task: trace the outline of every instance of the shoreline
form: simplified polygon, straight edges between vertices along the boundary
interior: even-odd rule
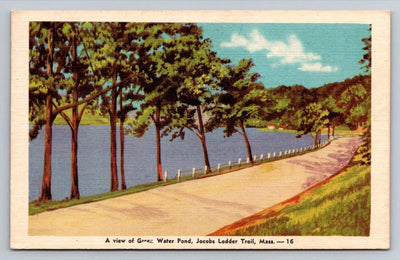
[[[170,185],[147,191],[92,203],[82,204],[77,206],[46,212],[29,217],[29,235],[36,235],[181,235],[207,235],[222,227],[251,215],[294,196],[304,190],[336,173],[348,163],[354,152],[361,142],[360,138],[349,137],[339,139],[323,149],[299,156],[251,167],[227,174],[223,174],[212,178],[204,178],[191,182],[183,182],[176,185]],[[208,221],[212,217],[212,222]]]
[[[263,159],[257,158],[254,164],[244,162],[238,167],[237,162],[233,162],[231,167],[227,164],[221,167],[220,171],[217,170],[217,166],[212,167],[212,172],[207,174],[203,174],[203,169],[196,169],[196,174],[194,179],[191,174],[183,175],[178,182],[176,174],[173,178],[169,178],[167,182],[163,181],[157,182],[153,182],[135,185],[130,187],[125,190],[120,190],[112,192],[99,193],[87,196],[83,196],[78,200],[69,200],[68,198],[61,200],[53,200],[45,202],[40,202],[36,199],[29,202],[29,215],[34,215],[42,212],[64,208],[82,204],[95,202],[141,192],[165,186],[176,184],[187,181],[217,176],[223,174],[229,173],[251,167],[253,167],[267,163],[278,161],[299,156],[322,149],[338,138],[324,141],[320,147],[302,151],[294,154],[282,154],[281,156],[277,153],[275,157],[267,158],[267,153]]]

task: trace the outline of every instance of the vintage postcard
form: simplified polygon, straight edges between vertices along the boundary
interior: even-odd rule
[[[11,179],[10,246],[15,249],[374,249],[388,249],[390,243],[390,11],[70,11],[12,11]]]

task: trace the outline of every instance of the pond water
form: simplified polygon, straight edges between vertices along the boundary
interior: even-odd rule
[[[78,137],[78,156],[79,188],[81,196],[86,196],[109,191],[110,185],[110,126],[80,126]],[[127,187],[157,181],[156,160],[156,148],[154,127],[150,127],[147,133],[140,139],[130,136],[125,136],[125,174]],[[176,139],[170,143],[168,136],[161,139],[163,173],[168,170],[170,178],[174,177],[180,168],[182,171],[205,167],[200,140],[190,131],[186,131],[185,140]],[[70,163],[71,135],[69,126],[57,125],[53,127],[52,174],[52,180],[51,187],[53,199],[59,200],[69,196],[71,183],[70,176]],[[253,155],[259,155],[304,147],[313,145],[313,139],[309,136],[304,136],[300,138],[295,138],[295,134],[276,132],[264,132],[254,128],[246,128]],[[210,162],[212,167],[218,164],[227,164],[230,160],[235,163],[240,157],[244,163],[247,155],[244,139],[239,133],[227,138],[223,138],[223,129],[218,129],[206,134],[206,138]],[[36,199],[40,196],[41,183],[43,167],[44,137],[43,129],[35,139],[29,143],[29,201]],[[119,139],[118,141],[118,167],[119,165]],[[322,141],[326,139],[326,136],[322,136]]]

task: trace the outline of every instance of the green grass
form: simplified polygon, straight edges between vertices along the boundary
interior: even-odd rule
[[[359,134],[363,132],[359,130],[352,130],[347,126],[337,126],[335,129],[335,135],[339,135],[356,134],[358,133]],[[325,128],[322,130],[322,134],[326,134],[328,133],[327,128]],[[331,127],[330,134],[332,134],[333,130]]]
[[[85,111],[83,115],[81,120],[80,125],[108,125],[109,123],[109,119],[107,116],[95,115],[97,114],[94,115],[88,111]],[[59,114],[55,119],[53,123],[53,125],[67,125],[67,123],[63,117]],[[65,113],[65,114],[71,118],[72,111],[73,110],[69,109],[63,112]]]
[[[351,129],[347,126],[343,125],[344,126],[337,126],[335,129],[335,131],[339,130],[348,131]]]
[[[34,215],[46,211],[58,209],[86,203],[104,200],[121,196],[135,193],[155,188],[172,184],[177,183],[177,179],[173,179],[166,182],[162,181],[134,186],[129,188],[125,190],[121,190],[117,191],[98,194],[90,196],[82,197],[79,199],[69,200],[67,199],[59,201],[60,200],[53,200],[45,202],[41,202],[36,200],[29,203],[29,215]],[[183,181],[189,179],[189,176],[185,176],[180,180]]]
[[[344,172],[333,177],[326,183],[305,193],[295,205],[290,204],[281,210],[273,214],[268,216],[259,224],[247,226],[232,231],[226,235],[255,236],[299,235],[316,236],[368,236],[370,228],[370,210],[371,204],[370,177],[370,165],[361,165],[359,159],[362,155],[357,155],[352,161],[353,166],[349,166]]]
[[[362,133],[362,131],[357,130],[351,130],[346,126],[339,126],[335,128],[335,135],[344,135]],[[260,127],[259,130],[265,132],[277,132],[292,133],[297,134],[297,130],[285,129],[280,130],[275,128],[276,129],[270,129],[266,127]],[[326,128],[325,127],[322,131],[322,134],[327,134],[328,132]],[[330,133],[331,135],[332,133],[332,128]]]
[[[265,132],[277,132],[292,133],[297,133],[297,131],[296,130],[284,129],[281,130],[277,129],[262,128],[258,128],[258,130]]]

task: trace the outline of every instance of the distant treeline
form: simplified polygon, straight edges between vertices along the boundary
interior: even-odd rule
[[[362,126],[366,126],[370,116],[370,106],[371,84],[370,75],[359,75],[341,82],[329,83],[317,88],[308,89],[301,85],[287,86],[281,86],[267,90],[275,100],[278,100],[278,104],[273,111],[274,115],[271,117],[279,119],[279,124],[285,124],[288,128],[293,129],[298,131],[300,135],[308,133],[317,133],[324,127],[328,127],[328,137],[330,134],[330,130],[334,131],[335,127],[341,125],[346,125],[352,129]]]

